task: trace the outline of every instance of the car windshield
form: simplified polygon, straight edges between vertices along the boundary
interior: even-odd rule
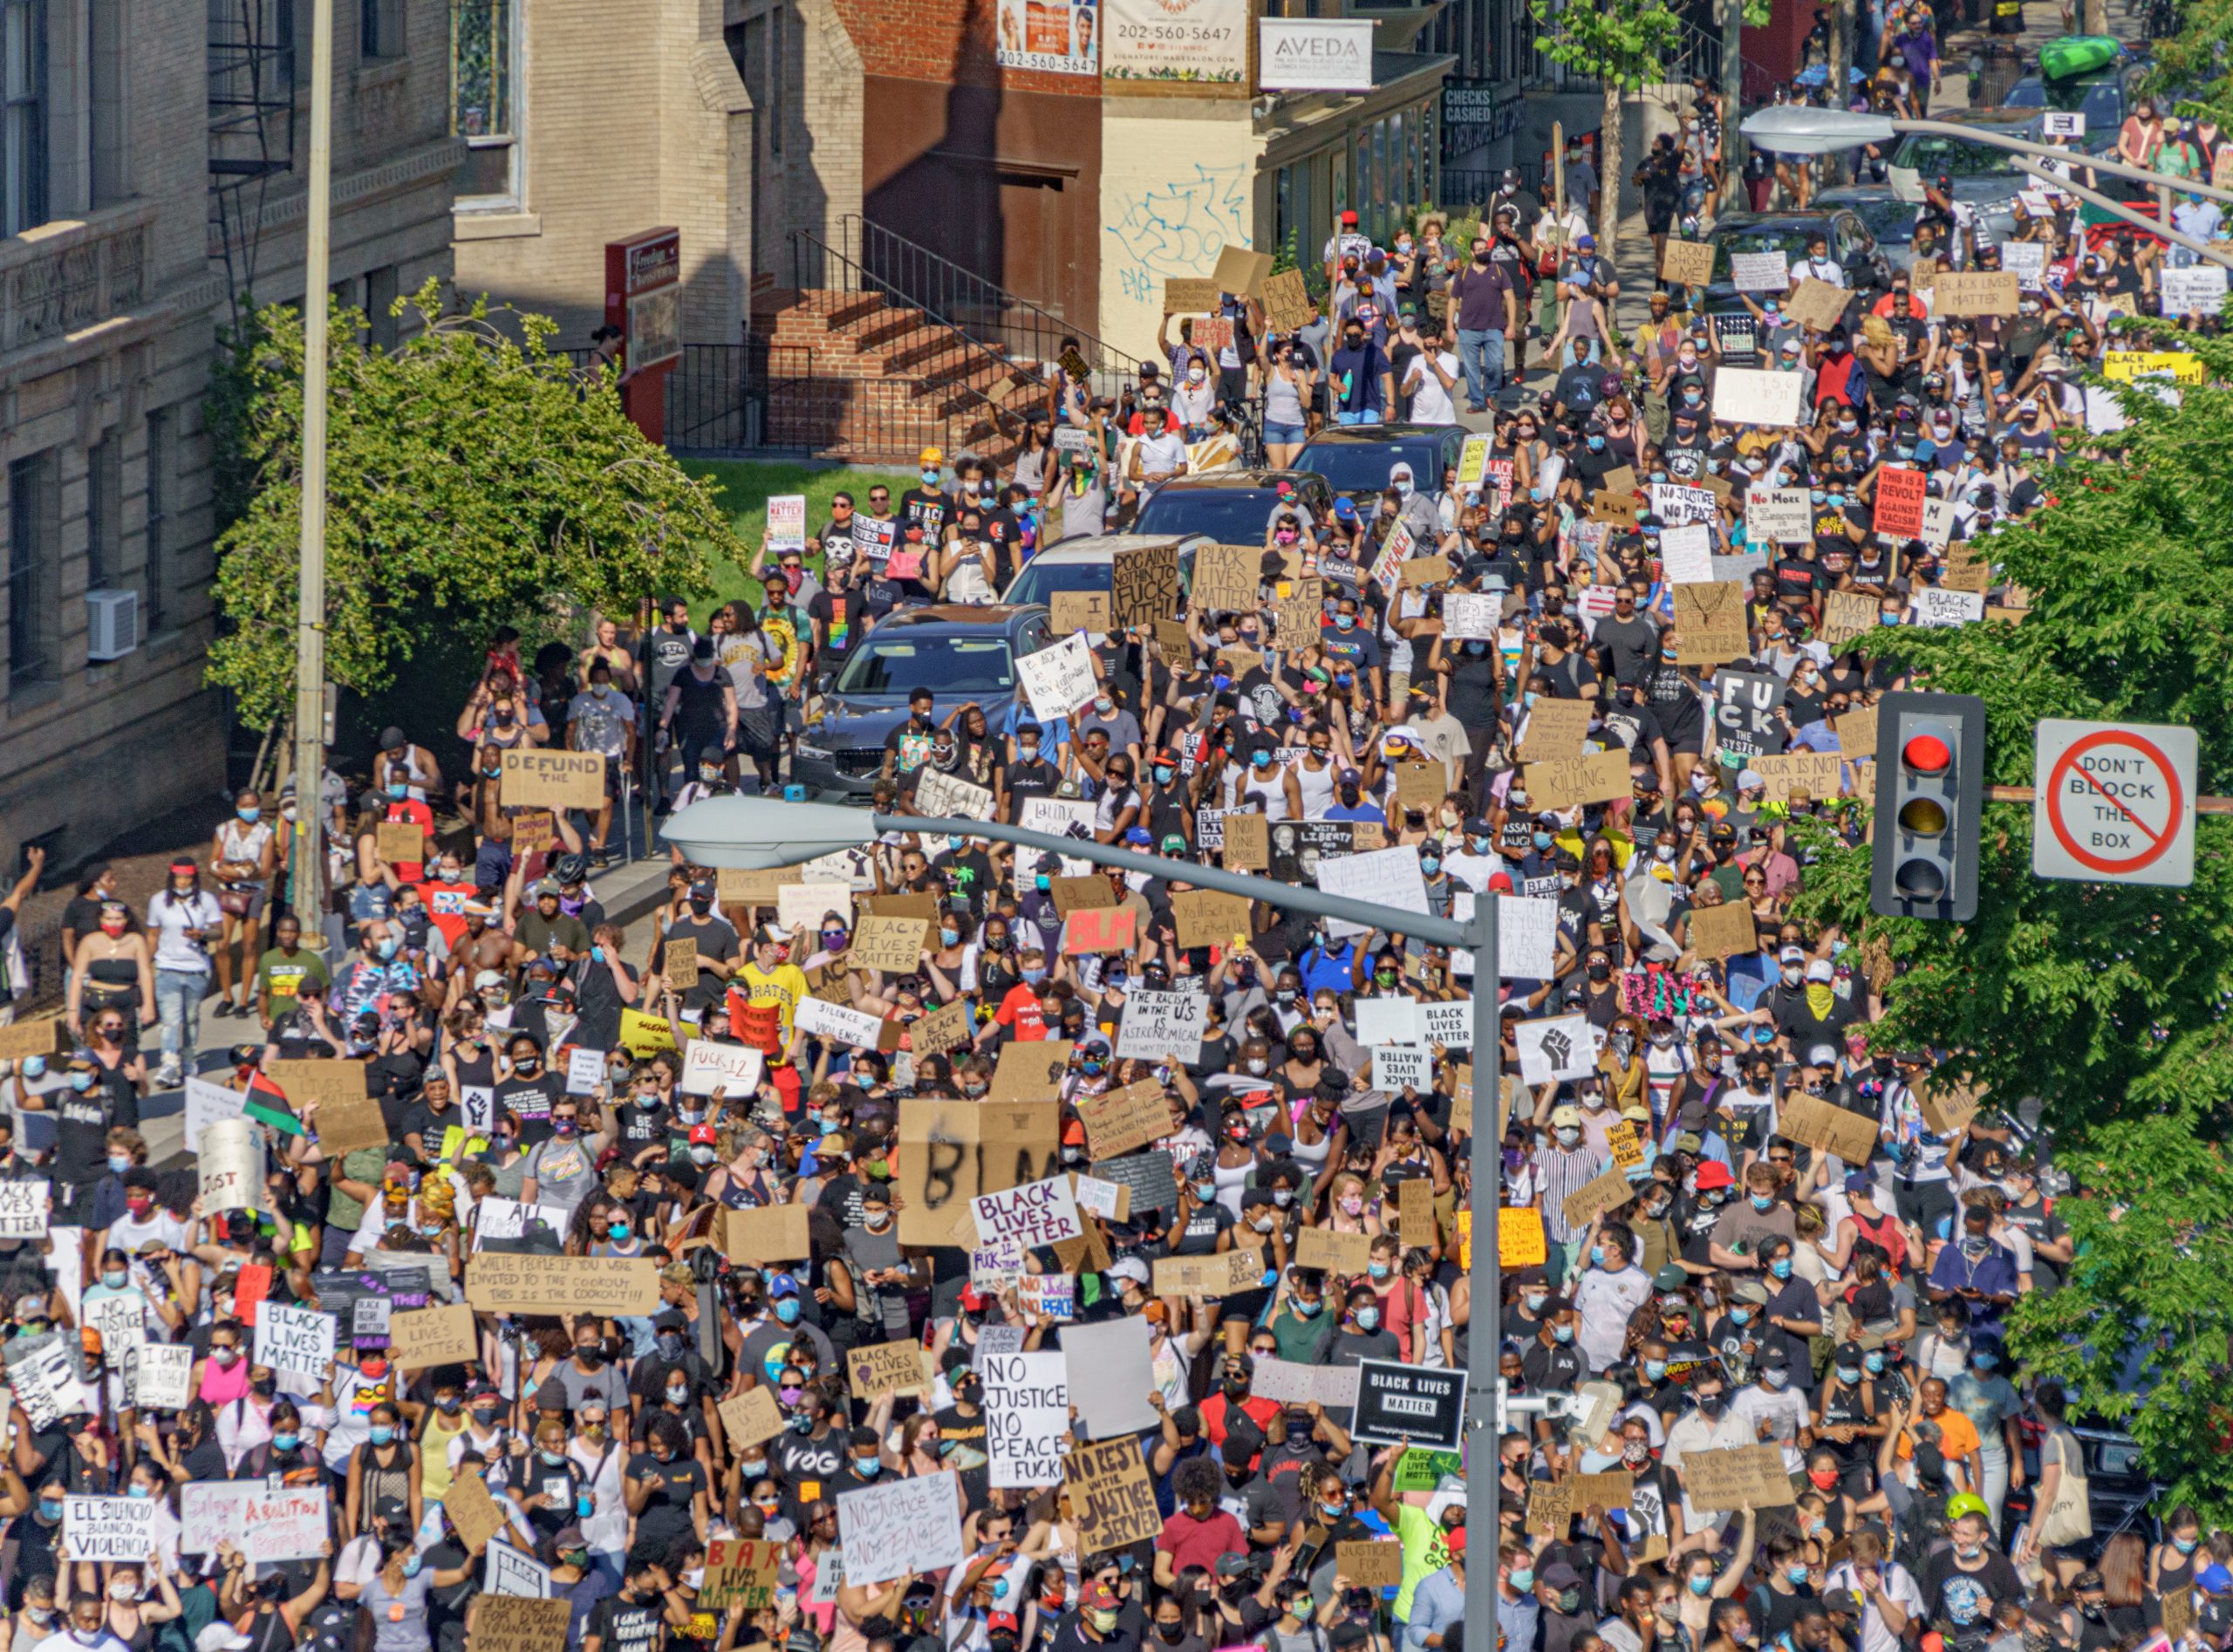
[[[1220,543],[1259,543],[1264,539],[1277,500],[1269,489],[1173,488],[1157,494],[1140,511],[1129,530],[1134,534],[1178,536],[1204,536]]]
[[[2123,99],[2114,80],[2070,80],[2053,82],[2028,77],[2011,88],[2003,105],[2015,109],[2044,107],[2061,112],[2078,112],[2085,114],[2089,138],[2100,129],[2121,125]]]
[[[1806,258],[1813,229],[1805,225],[1756,225],[1732,227],[1714,232],[1712,239],[1715,249],[1714,280],[1726,280],[1730,277],[1731,255],[1784,252],[1787,264],[1795,266]]]
[[[2011,178],[2011,192],[2021,177],[2011,169],[2008,152],[1989,146],[1929,134],[1909,134],[1893,157],[1892,165],[1915,170],[1929,180],[1943,174],[1956,177],[1976,177],[2005,173]],[[2011,137],[2025,135],[2019,131],[2011,130]]]
[[[877,638],[849,661],[836,686],[839,693],[899,695],[918,687],[930,687],[942,695],[1007,693],[1014,687],[1009,645],[1005,638],[946,637]]]
[[[1430,440],[1400,444],[1390,442],[1339,442],[1313,443],[1303,448],[1294,468],[1322,474],[1336,492],[1348,494],[1384,488],[1389,483],[1390,468],[1400,460],[1411,465],[1415,481],[1438,491],[1442,481],[1438,444]]]
[[[1057,562],[1036,557],[1025,567],[1001,597],[1004,603],[1013,605],[1050,603],[1051,597],[1057,592],[1105,591],[1112,588],[1111,563],[1107,561]]]
[[[1880,243],[1903,244],[1911,239],[1915,209],[1913,205],[1888,198],[1845,202],[1860,217]]]

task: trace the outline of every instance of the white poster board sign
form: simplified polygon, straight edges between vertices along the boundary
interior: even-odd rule
[[[1067,1359],[1062,1352],[1021,1352],[994,1356],[980,1352],[977,1362],[984,1386],[984,1411],[987,1420],[990,1485],[996,1489],[1059,1485],[1063,1478],[1063,1444],[1069,1435]]]

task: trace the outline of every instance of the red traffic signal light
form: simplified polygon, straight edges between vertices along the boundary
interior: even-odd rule
[[[1985,758],[1984,702],[1971,696],[1896,692],[1885,694],[1879,704],[1878,785],[1873,847],[1872,910],[1885,916],[1963,920],[1974,916]]]
[[[1950,743],[1936,733],[1924,732],[1913,734],[1906,741],[1902,749],[1902,761],[1906,767],[1929,775],[1941,774],[1951,765],[1953,754]]]

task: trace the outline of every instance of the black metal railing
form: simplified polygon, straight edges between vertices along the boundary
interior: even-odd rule
[[[1719,87],[1726,47],[1719,31],[1705,28],[1687,17],[1681,20],[1681,43],[1676,54],[1665,68],[1664,79],[1670,83],[1689,81],[1702,78]],[[1778,78],[1772,70],[1747,55],[1741,65],[1742,101],[1747,106],[1768,101]]]
[[[858,304],[850,341],[874,371],[865,377],[817,372],[810,358],[800,360],[796,374],[785,374],[772,359],[768,374],[768,439],[775,441],[788,415],[778,407],[782,386],[819,382],[830,388],[808,399],[816,423],[826,423],[833,399],[843,406],[848,426],[865,419],[881,449],[891,433],[924,427],[942,433],[924,438],[924,445],[966,442],[981,450],[1020,443],[1028,415],[1044,403],[1033,386],[1039,377],[1038,358],[1013,358],[929,309],[845,252],[803,229],[792,231],[793,286],[803,299]]]
[[[834,236],[837,249],[898,297],[1014,360],[1037,363],[1058,360],[1067,344],[1074,340],[1089,367],[1136,377],[1138,359],[1114,348],[1078,324],[971,271],[942,255],[856,213],[841,216]]]
[[[763,378],[755,372],[750,345],[741,344],[684,345],[681,359],[669,374],[666,384],[665,420],[667,448],[677,453],[720,454],[758,447],[765,413]]]

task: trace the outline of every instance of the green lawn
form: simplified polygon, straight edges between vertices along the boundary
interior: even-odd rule
[[[764,541],[766,501],[771,496],[799,493],[806,495],[808,531],[811,534],[828,520],[831,498],[837,491],[849,491],[863,506],[871,484],[888,486],[895,498],[918,481],[914,473],[844,468],[819,468],[795,462],[684,459],[678,461],[688,474],[710,480],[747,549],[747,559]],[[714,570],[718,595],[693,616],[700,620],[720,603],[737,597],[758,598],[758,586],[741,568],[720,563]],[[809,556],[809,566],[819,571],[820,557]]]

